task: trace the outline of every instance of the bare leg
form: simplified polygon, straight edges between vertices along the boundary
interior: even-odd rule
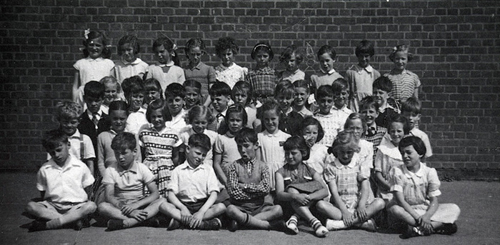
[[[229,205],[226,212],[229,218],[230,218],[242,225],[254,228],[263,229],[269,229],[270,225],[268,221],[266,220],[262,220],[248,214],[244,213],[235,206],[233,205]],[[264,211],[261,216],[272,216],[276,215],[271,212],[267,215]],[[279,211],[281,211],[281,208],[279,208]]]
[[[98,209],[99,214],[100,214],[104,217],[110,219],[115,219],[124,220],[128,218],[127,216],[123,215],[120,209],[111,204],[106,202],[103,202],[99,204]]]
[[[321,200],[317,202],[316,206],[319,212],[327,217],[327,218],[335,220],[341,220],[342,218],[342,212],[336,207],[332,204],[328,202]]]
[[[40,202],[29,202],[25,209],[25,211],[31,215],[41,219],[48,220],[50,220],[58,218],[63,216],[59,213],[54,209],[50,207],[47,207],[44,203]]]
[[[151,203],[145,208],[143,210],[147,212],[147,216],[146,220],[147,220],[153,217],[157,214],[158,214],[160,205],[166,201],[164,198],[161,198],[156,200]],[[141,222],[133,218],[130,218],[126,217],[128,218],[123,221],[124,227],[131,227],[136,225]]]

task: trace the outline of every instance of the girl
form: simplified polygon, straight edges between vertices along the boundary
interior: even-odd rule
[[[260,149],[257,153],[257,159],[262,161],[268,164],[270,173],[271,182],[271,190],[274,191],[275,187],[275,172],[285,164],[283,144],[290,136],[289,134],[285,133],[279,129],[280,119],[280,111],[279,104],[273,100],[269,100],[261,107],[262,111],[262,120],[264,131],[258,134],[258,141],[260,145]]]
[[[229,106],[226,113],[225,120],[228,130],[223,134],[219,134],[216,139],[214,145],[214,151],[213,149],[214,159],[213,164],[214,170],[220,182],[225,186],[227,186],[227,178],[226,174],[227,166],[237,160],[241,158],[241,157],[238,151],[237,145],[234,139],[235,135],[246,125],[247,121],[247,115],[244,109],[240,104],[234,104]]]
[[[319,50],[317,54],[318,59],[320,63],[320,72],[319,72],[310,76],[312,93],[314,95],[316,89],[323,85],[331,85],[335,80],[339,78],[343,78],[334,68],[334,63],[336,60],[336,53],[334,49],[328,45],[323,45]],[[315,97],[310,95],[309,103],[311,104],[315,102]]]
[[[268,43],[260,42],[253,47],[251,54],[251,58],[256,61],[256,67],[252,70],[248,72],[247,81],[252,87],[254,95],[255,100],[263,104],[267,98],[272,96],[276,86],[277,81],[276,72],[269,65],[273,58],[274,54],[271,47]]]
[[[221,64],[215,68],[215,77],[217,81],[223,82],[229,85],[231,89],[234,87],[235,83],[239,81],[244,80],[248,70],[247,68],[244,68],[234,63],[235,55],[237,55],[239,51],[239,47],[236,45],[235,40],[231,37],[221,37],[217,42],[215,46],[215,50],[217,55],[221,60]]]
[[[347,131],[352,132],[360,148],[360,150],[358,154],[360,158],[360,162],[362,166],[369,170],[373,169],[373,159],[374,153],[373,148],[373,144],[369,142],[362,138],[367,127],[365,119],[358,113],[353,113],[348,116],[344,126],[344,130]]]
[[[238,81],[235,85],[232,90],[231,99],[232,97],[233,102],[239,104],[244,107],[247,114],[248,120],[246,127],[253,128],[257,132],[261,132],[261,122],[257,118],[257,111],[254,106],[252,102],[252,88],[250,84],[244,81]]]
[[[288,80],[293,83],[298,80],[305,80],[305,74],[299,67],[303,60],[303,55],[295,45],[291,45],[286,48],[281,54],[280,58],[280,62],[284,65],[286,69],[280,73],[279,77],[279,81]]]
[[[122,100],[123,93],[120,85],[114,77],[110,76],[105,76],[107,77],[102,78],[99,82],[103,84],[105,88],[104,97],[101,107],[102,111],[106,114],[108,114],[109,108],[110,103],[114,101],[118,101]]]
[[[155,175],[155,179],[161,197],[166,197],[167,191],[167,186],[170,180],[171,171],[179,164],[178,152],[182,142],[176,131],[173,131],[165,126],[165,119],[167,115],[165,104],[162,100],[154,100],[148,107],[146,114],[149,124],[144,125],[139,132],[139,143],[143,150],[145,158],[143,162],[153,173]]]
[[[428,235],[433,233],[450,235],[456,233],[457,229],[456,221],[460,213],[459,207],[455,204],[438,204],[438,197],[441,193],[439,189],[440,183],[436,170],[421,163],[420,159],[426,154],[426,146],[420,138],[414,136],[410,136],[401,140],[398,146],[400,152],[405,162],[402,166],[391,169],[391,190],[394,194],[395,203],[387,210],[391,215],[402,221],[407,228],[402,237],[405,238],[422,235]]]
[[[413,59],[413,54],[408,52],[409,48],[407,45],[399,45],[394,48],[389,56],[390,60],[394,63],[394,67],[391,72],[384,75],[389,78],[392,82],[392,90],[389,96],[401,103],[405,101],[410,97],[414,97],[418,99],[419,88],[421,85],[419,78],[416,74],[410,71],[406,70],[407,63]]]
[[[295,91],[293,86],[288,80],[284,80],[279,82],[276,87],[274,93],[274,97],[277,101],[279,106],[280,114],[279,112],[280,120],[279,129],[289,134],[296,135],[299,133],[300,122],[303,120],[303,117],[292,109],[292,103],[293,105]]]
[[[213,166],[213,152],[212,148],[217,137],[217,133],[213,131],[206,129],[207,125],[215,120],[210,109],[204,106],[196,105],[190,109],[187,115],[187,122],[189,125],[180,133],[180,137],[182,141],[186,146],[190,136],[196,133],[201,133],[207,135],[210,139],[210,149],[207,153],[205,158],[204,163]]]
[[[398,149],[398,145],[405,135],[409,134],[410,129],[406,118],[402,116],[398,115],[392,118],[391,123],[389,123],[388,134],[385,135],[380,144],[374,161],[375,182],[377,186],[377,197],[383,198],[386,203],[392,200],[393,196],[390,192],[389,173],[391,168],[400,166],[403,164],[402,157]]]
[[[161,99],[162,101],[163,99],[163,92],[160,84],[159,81],[153,78],[149,78],[144,81],[144,85],[145,93],[143,108],[147,108],[149,104],[153,101]]]
[[[205,96],[202,101],[206,100],[208,96],[208,90],[212,84],[216,81],[214,68],[205,64],[201,61],[202,56],[206,53],[206,48],[205,44],[202,39],[198,38],[187,40],[185,47],[185,53],[189,61],[189,63],[184,69],[186,80],[193,80],[199,82],[201,86],[201,93],[199,90],[198,94]]]
[[[356,227],[375,232],[376,228],[375,222],[370,218],[385,207],[383,200],[374,197],[370,194],[369,179],[370,173],[360,162],[358,153],[359,147],[356,138],[352,132],[341,131],[328,151],[333,154],[328,157],[325,168],[324,177],[330,189],[332,203],[325,202],[321,202],[318,207],[318,211],[327,216],[326,226],[328,230],[345,229],[351,227]]]
[[[328,231],[315,216],[314,217],[310,210],[311,207],[316,207],[327,196],[328,192],[327,188],[322,180],[322,176],[303,162],[309,158],[309,149],[304,139],[299,136],[293,136],[286,140],[283,146],[285,153],[286,164],[277,171],[275,175],[276,183],[276,195],[278,201],[287,202],[282,205],[285,211],[291,211],[295,212],[286,223],[287,228],[296,234],[299,232],[297,225],[299,217],[307,220],[311,226],[315,231],[316,236],[321,237],[325,237]]]
[[[308,81],[302,80],[298,80],[294,82],[293,81],[294,92],[293,111],[299,113],[302,117],[306,117],[313,116],[313,113],[309,110],[308,110],[306,106],[310,95],[310,85]]]
[[[305,140],[310,152],[310,156],[305,162],[308,166],[312,168],[321,176],[323,176],[325,162],[328,155],[328,147],[322,144],[317,143],[323,138],[324,134],[323,128],[318,120],[312,117],[307,117],[302,121],[301,126],[301,132],[302,136]]]
[[[120,85],[124,79],[134,76],[139,76],[143,78],[148,68],[148,64],[143,61],[139,58],[137,56],[140,51],[140,46],[139,41],[136,36],[132,35],[124,35],[118,42],[118,53],[120,56],[120,60],[115,63],[114,71],[114,75]]]
[[[202,88],[202,86],[200,82],[193,80],[186,80],[183,84],[185,91],[186,95],[185,96],[185,105],[184,110],[189,110],[193,107],[199,105],[201,105],[203,100],[201,92]]]
[[[128,103],[129,107],[129,115],[126,125],[125,132],[129,132],[137,135],[140,129],[143,125],[148,123],[146,116],[146,110],[143,106],[144,97],[145,91],[142,79],[138,76],[134,76],[124,80],[122,86],[124,91],[125,97]]]
[[[114,64],[109,58],[111,57],[111,51],[108,47],[107,40],[104,34],[99,31],[93,31],[85,30],[85,39],[83,42],[84,47],[83,51],[85,58],[79,60],[72,66],[75,68],[74,81],[72,91],[73,100],[83,107],[84,107],[83,94],[83,89],[85,84],[90,81],[98,81],[104,77],[111,75]]]
[[[162,37],[154,41],[152,48],[154,52],[157,62],[154,64],[149,66],[148,69],[147,78],[154,78],[160,82],[162,91],[164,91],[169,84],[173,83],[177,83],[181,84],[185,81],[184,70],[179,66],[180,62],[176,51],[177,47],[174,42],[170,39],[166,37]]]
[[[350,92],[351,98],[349,105],[349,108],[354,112],[359,112],[359,102],[364,98],[372,95],[372,85],[375,80],[380,77],[380,73],[376,70],[370,65],[370,60],[374,53],[374,46],[372,41],[363,40],[357,45],[355,50],[355,54],[358,60],[358,64],[350,67],[346,72],[346,80],[349,82],[351,90]]]

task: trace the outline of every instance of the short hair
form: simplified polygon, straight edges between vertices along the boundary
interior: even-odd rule
[[[169,85],[168,85],[166,89],[165,90],[165,99],[173,98],[178,97],[184,99],[186,95],[185,89],[181,84],[177,83],[173,83]]]
[[[302,62],[304,57],[303,56],[302,52],[300,52],[299,47],[298,49],[295,45],[291,45],[287,47],[286,47],[281,54],[280,59],[279,57],[280,62],[284,62],[289,59],[290,59],[293,54],[295,54],[295,57],[299,64],[300,63]]]
[[[237,91],[242,91],[246,92],[247,98],[246,105],[250,104],[252,99],[253,94],[253,90],[251,84],[245,81],[238,81],[233,87],[231,95],[233,100],[234,100],[234,96]]]
[[[368,109],[371,107],[373,107],[378,113],[380,105],[377,103],[376,96],[368,96],[364,98],[360,101],[360,103],[359,107],[360,111],[364,109]]]
[[[201,83],[195,80],[185,80],[183,84],[183,86],[184,88],[189,87],[197,88],[200,92],[202,87]]]
[[[355,55],[358,56],[361,54],[366,53],[367,53],[371,56],[374,56],[375,52],[374,50],[374,46],[373,42],[366,40],[362,40],[356,47],[355,51]]]
[[[188,140],[188,145],[191,147],[198,147],[208,151],[211,149],[211,143],[210,139],[207,135],[200,133],[196,133],[192,135],[191,135]]]
[[[115,151],[126,149],[133,151],[137,148],[137,143],[135,135],[131,133],[127,132],[121,132],[116,135],[113,139],[111,143],[111,148]]]
[[[357,120],[358,119],[361,121],[362,125],[362,135],[364,135],[368,127],[367,126],[366,119],[359,113],[358,113],[354,112],[356,113],[351,113],[346,120],[344,124],[344,130],[348,130],[348,128],[350,124],[353,120]]]
[[[118,100],[120,101],[112,101],[109,105],[109,113],[110,115],[112,111],[125,111],[128,116],[129,113],[128,108],[128,104],[124,101]]]
[[[122,92],[122,88],[120,84],[115,77],[111,76],[104,76],[99,82],[103,84],[105,86],[107,84],[115,84],[117,87],[117,93],[121,93]]]
[[[208,107],[200,105],[195,105],[188,111],[187,118],[187,123],[190,124],[193,122],[196,117],[200,117],[201,116],[205,117],[208,123],[208,124],[212,123],[215,119],[214,115],[212,114],[212,110]]]
[[[89,45],[91,41],[95,39],[101,39],[101,40],[103,47],[102,54],[101,54],[103,58],[110,58],[111,56],[111,49],[109,48],[107,39],[104,33],[100,31],[96,31],[92,30],[86,35],[87,37],[82,43],[85,48],[82,51],[85,57],[88,57],[90,53],[87,49],[88,43]]]
[[[319,60],[320,56],[326,53],[330,55],[330,56],[334,61],[336,58],[336,53],[334,49],[330,46],[329,45],[325,45],[321,47],[320,47],[319,51],[318,49],[317,56]]]
[[[202,52],[203,52],[207,49],[206,48],[204,41],[200,38],[190,38],[186,43],[184,49],[186,54],[188,54],[190,50],[190,48],[195,47],[199,47]]]
[[[311,86],[310,87],[310,82],[305,80],[299,79],[301,80],[297,80],[294,82],[293,83],[294,88],[304,88],[306,89],[309,94],[311,90],[310,88]]]
[[[155,49],[161,46],[162,46],[170,53],[173,63],[178,66],[180,65],[180,61],[178,56],[177,53],[177,47],[173,41],[170,38],[166,37],[161,37],[157,39],[153,42],[152,51],[153,49],[153,53]]]
[[[153,78],[149,78],[145,80],[144,81],[144,87],[145,91],[153,91],[151,90],[158,91],[162,96],[163,94],[162,88],[160,83],[157,79]]]
[[[42,145],[47,152],[51,151],[55,149],[62,143],[67,143],[69,142],[68,137],[68,135],[61,130],[57,129],[53,130],[52,130],[45,132],[42,138]]]
[[[398,145],[398,148],[401,153],[402,149],[408,146],[413,146],[415,150],[418,154],[423,156],[426,154],[427,150],[424,143],[421,138],[420,138],[416,136],[407,136],[402,139]]]
[[[292,97],[293,99],[295,92],[295,90],[292,83],[288,80],[281,80],[283,81],[279,81],[275,88],[274,93],[276,100],[279,95],[283,95],[286,97]]]
[[[340,131],[332,144],[332,146],[328,149],[328,153],[332,153],[333,155],[337,157],[337,150],[341,147],[346,147],[356,152],[360,151],[359,143],[356,139],[352,132],[346,131]]]
[[[222,96],[231,96],[231,87],[226,83],[218,81],[216,81],[211,87],[209,90],[210,97],[211,96],[215,96],[213,97]]]
[[[411,97],[406,100],[406,101],[402,103],[401,110],[403,112],[409,112],[419,114],[421,113],[421,103],[418,99],[414,97]]]
[[[130,44],[134,51],[134,54],[138,54],[140,51],[140,46],[139,41],[137,37],[133,35],[124,35],[118,42],[118,54],[121,55],[123,54],[123,50],[121,48],[122,45],[126,44]]]
[[[409,46],[407,45],[397,45],[392,49],[390,54],[389,55],[389,59],[394,62],[395,56],[397,52],[406,52],[407,54],[408,61],[411,61],[413,58],[413,54],[411,53],[409,53]]]
[[[126,98],[130,96],[135,93],[143,93],[144,95],[145,91],[144,84],[142,78],[139,76],[133,76],[123,80],[122,84],[122,88]]]
[[[248,128],[242,128],[235,136],[235,141],[238,145],[239,144],[246,142],[250,142],[257,145],[258,139],[257,133],[252,129]]]
[[[78,103],[71,101],[61,101],[56,104],[55,115],[57,120],[80,118],[80,116],[82,113],[82,108]]]
[[[232,50],[232,51],[234,55],[238,54],[239,51],[239,47],[236,45],[235,40],[234,38],[230,37],[223,37],[219,38],[215,46],[215,50],[218,57],[221,53],[228,49]]]
[[[242,105],[236,104],[232,104],[234,105],[229,106],[226,112],[225,120],[226,124],[228,124],[227,120],[229,119],[229,115],[233,113],[238,113],[242,115],[242,119],[243,125],[246,125],[248,121],[248,117],[244,107]]]
[[[104,97],[105,91],[105,86],[101,83],[97,81],[90,81],[86,83],[84,87],[84,97],[93,98],[97,98],[101,99]]]
[[[279,103],[274,99],[269,99],[271,100],[267,100],[260,108],[259,118],[262,120],[263,120],[263,116],[266,111],[275,111],[275,113],[279,116],[281,111]]]
[[[315,95],[316,100],[318,100],[320,98],[327,97],[331,97],[333,98],[335,94],[333,89],[331,85],[322,85],[316,90]]]
[[[386,76],[381,76],[374,81],[372,86],[373,90],[379,89],[387,92],[391,92],[393,87],[392,81]]]
[[[398,123],[402,123],[403,125],[403,130],[405,135],[407,135],[409,134],[411,129],[409,125],[408,119],[405,117],[399,114],[396,114],[391,117],[388,125],[387,126],[388,131],[389,131],[392,124],[393,123],[397,122]]]
[[[265,42],[260,42],[256,44],[252,50],[251,54],[251,58],[254,59],[255,59],[257,54],[259,51],[263,51],[269,54],[269,61],[271,61],[274,57],[274,53],[269,43]]]
[[[318,120],[311,116],[307,116],[309,117],[305,117],[301,124],[300,129],[301,127],[302,134],[306,127],[313,125],[317,126],[318,130],[318,135],[316,141],[317,142],[319,142],[324,136],[324,130],[321,124]]]
[[[146,112],[146,118],[148,122],[152,123],[151,120],[151,115],[153,112],[154,111],[161,110],[163,118],[165,119],[165,121],[169,119],[170,117],[170,115],[167,108],[166,109],[165,103],[164,101],[160,99],[156,99],[149,104],[147,109]]]
[[[310,151],[309,146],[308,148],[304,138],[300,136],[296,135],[290,137],[285,141],[283,145],[283,150],[288,151],[296,149],[300,151],[302,155],[302,160],[306,160],[309,159]]]
[[[349,90],[349,83],[343,78],[339,78],[335,80],[334,80],[331,86],[335,94],[339,93],[343,90]]]

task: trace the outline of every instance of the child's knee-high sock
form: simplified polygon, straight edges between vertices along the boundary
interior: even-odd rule
[[[297,226],[298,222],[298,216],[295,214],[291,216],[286,223],[286,227],[290,230],[296,234],[298,234],[299,231]]]
[[[321,223],[317,218],[314,218],[309,221],[311,227],[315,230],[315,234],[319,237],[325,237],[328,232],[328,231]]]
[[[260,220],[248,214],[244,214],[246,215],[240,219],[236,220],[240,225],[245,226],[258,228],[263,229],[269,229],[270,227],[270,226],[269,222],[264,220]]]

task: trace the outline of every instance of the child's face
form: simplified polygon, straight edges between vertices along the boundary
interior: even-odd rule
[[[325,115],[330,113],[330,109],[331,110],[334,103],[334,101],[333,97],[329,96],[325,96],[325,97],[318,98],[318,100],[317,101],[320,112],[321,113]]]
[[[407,52],[403,51],[399,51],[395,53],[394,62],[395,68],[399,70],[404,70],[407,64],[408,60],[408,56]]]
[[[275,133],[279,128],[279,116],[276,110],[268,110],[263,112],[263,123],[266,130],[270,133]]]
[[[290,95],[287,95],[281,94],[276,97],[278,98],[276,98],[281,110],[284,112],[288,112],[288,111],[292,105],[292,104],[294,100],[294,96]]]
[[[333,69],[333,65],[335,61],[328,53],[325,53],[321,55],[320,54],[319,59],[321,70],[323,70],[325,72],[327,72]]]
[[[403,139],[404,135],[403,123],[397,122],[392,122],[390,125],[389,134],[391,138],[391,141],[396,145],[398,145],[401,140]]]
[[[135,54],[133,46],[129,43],[126,43],[122,45],[118,48],[121,50],[122,54],[122,59],[128,62],[132,62],[136,60]]]
[[[97,39],[93,39],[88,42],[86,48],[89,53],[89,57],[93,59],[97,59],[97,58],[101,57],[104,46],[101,38],[95,38]]]
[[[349,92],[348,89],[343,89],[340,93],[336,93],[334,97],[334,105],[339,109],[343,107],[343,106],[347,104],[349,96]]]
[[[219,112],[222,112],[226,110],[228,105],[229,100],[230,100],[229,96],[219,95],[221,96],[211,96],[212,104],[215,110]]]
[[[154,89],[149,89],[148,92],[147,90],[144,99],[146,104],[147,102],[148,104],[157,99],[159,99],[161,98],[161,94],[158,90]]]
[[[144,98],[144,93],[140,92],[138,93],[134,93],[130,96],[128,100],[129,104],[129,110],[134,111],[134,112],[140,109],[143,104]]]
[[[116,83],[105,83],[104,86],[105,88],[104,99],[103,103],[107,105],[114,101],[118,98],[118,84]]]
[[[297,87],[296,89],[295,87],[294,102],[295,106],[300,107],[301,107],[305,106],[306,102],[307,101],[309,97],[309,93],[307,89],[302,87]]]
[[[170,62],[171,60],[171,55],[168,51],[163,45],[160,46],[155,48],[154,51],[155,56],[158,62],[162,64],[166,64]]]
[[[187,108],[190,108],[201,103],[201,94],[199,89],[195,87],[191,87],[187,86],[185,88],[186,94],[185,99],[185,103]]]
[[[103,98],[97,98],[88,96],[84,96],[84,100],[87,106],[87,108],[90,112],[95,114],[96,113],[99,111],[103,102]]]
[[[360,53],[357,57],[359,66],[364,68],[368,66],[370,62],[371,57],[369,53]]]
[[[126,121],[128,117],[128,115],[126,111],[122,110],[112,110],[109,115],[111,122],[111,129],[118,133],[124,131],[126,125]]]
[[[203,133],[206,128],[208,124],[208,122],[206,118],[206,116],[200,116],[202,115],[195,117],[191,123],[193,131],[197,133]]]
[[[78,117],[74,117],[72,118],[63,118],[59,120],[61,129],[66,135],[70,136],[74,134],[76,132],[80,122],[80,118]]]
[[[203,164],[204,159],[206,158],[207,152],[208,151],[203,148],[199,147],[188,146],[187,148],[186,146],[186,158],[188,162],[188,163],[192,168],[196,168],[202,164]]]
[[[339,147],[336,152],[335,156],[339,161],[340,163],[344,165],[348,165],[350,163],[355,152],[351,149],[349,147],[343,146],[344,147]]]
[[[348,119],[346,123],[348,123],[348,127],[345,129],[350,130],[351,130],[356,139],[358,140],[360,139],[363,132],[363,125],[361,119],[357,119],[351,120]]]
[[[297,70],[299,65],[299,63],[296,57],[295,53],[292,53],[289,59],[285,60],[286,71],[287,70],[293,72]]]
[[[236,133],[240,131],[243,127],[243,122],[241,113],[230,113],[227,117],[226,121],[230,132],[232,133]]]
[[[184,100],[182,97],[178,96],[174,97],[170,97],[166,99],[166,104],[169,111],[172,116],[175,116],[179,114],[183,108],[184,106]]]
[[[373,91],[373,95],[377,97],[377,103],[379,106],[383,106],[386,102],[389,96],[388,92],[381,89],[374,89]]]
[[[305,140],[307,145],[309,148],[313,146],[317,141],[319,130],[317,125],[309,125],[302,130],[302,135]]]
[[[299,149],[291,149],[293,150],[289,150],[285,151],[285,157],[286,163],[291,165],[294,166],[295,166],[302,162],[303,158],[302,153]]]
[[[129,149],[125,148],[127,149],[114,150],[114,153],[116,158],[119,165],[122,169],[127,170],[132,166],[135,160],[136,151],[135,149],[133,150]]]
[[[69,156],[70,143],[68,142],[65,143],[61,142],[60,142],[58,146],[52,150],[47,151],[57,165],[62,166],[64,165]]]
[[[257,61],[257,66],[260,67],[267,67],[269,64],[270,58],[269,53],[266,52],[262,50],[260,50],[256,53],[255,58],[256,63]]]
[[[200,63],[203,52],[200,48],[201,47],[194,46],[196,47],[190,47],[188,52],[186,54],[188,58],[191,65],[195,66],[199,64]]]
[[[413,112],[408,111],[404,111],[403,110],[402,115],[409,119],[408,120],[410,129],[413,129],[420,119],[421,118],[421,114]]]
[[[233,100],[234,102],[243,106],[246,106],[248,98],[248,91],[247,91],[243,89],[238,89],[233,92]]]
[[[237,142],[238,152],[239,152],[241,157],[244,161],[248,161],[254,159],[256,155],[256,151],[258,150],[258,145],[248,141],[244,141],[246,142]]]
[[[165,119],[164,117],[161,109],[157,109],[157,110],[152,111],[150,115],[150,121],[153,126],[157,131],[161,131],[165,126]]]
[[[400,152],[402,156],[403,161],[405,165],[408,169],[411,169],[418,165],[422,156],[423,155],[419,155],[417,151],[414,149],[413,145],[409,145],[400,150]]]
[[[367,107],[369,108],[361,108],[360,113],[365,119],[367,125],[372,125],[375,123],[375,119],[379,116],[379,112],[372,106]]]
[[[221,60],[222,65],[228,67],[232,65],[234,61],[234,54],[232,50],[230,49],[226,49],[226,50],[220,53],[219,56],[219,57]]]

